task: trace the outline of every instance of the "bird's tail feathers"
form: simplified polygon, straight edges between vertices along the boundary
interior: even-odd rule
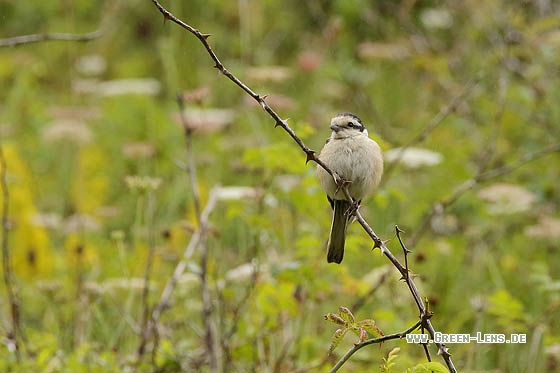
[[[328,248],[327,261],[330,263],[341,263],[344,254],[345,240],[347,225],[351,203],[345,200],[334,200],[333,209],[333,218],[330,235],[328,243]]]

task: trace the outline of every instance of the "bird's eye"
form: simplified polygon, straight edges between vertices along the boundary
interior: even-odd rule
[[[354,123],[352,122],[348,122],[347,125],[348,127],[352,128],[356,127]]]

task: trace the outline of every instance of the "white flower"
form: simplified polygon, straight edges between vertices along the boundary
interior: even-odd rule
[[[235,186],[230,186],[226,187],[221,187],[217,189],[217,197],[221,200],[235,200],[250,199],[254,199],[262,195],[263,191],[259,188]]]
[[[439,29],[447,29],[453,26],[453,19],[451,13],[445,9],[430,8],[423,11],[420,15],[420,19],[424,26],[428,28]]]
[[[555,218],[548,216],[542,216],[537,224],[532,226],[527,227],[524,232],[526,236],[534,237],[549,238],[556,239],[560,239],[560,219]]]
[[[98,55],[86,55],[86,56],[79,57],[75,63],[76,70],[83,75],[92,76],[96,76],[100,75],[104,73],[107,65],[105,60],[102,56]]]
[[[477,194],[479,198],[486,200],[488,203],[488,212],[491,214],[511,214],[519,212],[523,212],[529,210],[536,198],[534,194],[525,188],[515,184],[497,183],[480,190]]]
[[[63,142],[67,142],[74,143],[78,145],[84,145],[90,143],[93,137],[92,133],[85,122],[78,120],[62,119],[64,120],[58,120],[49,124],[44,130],[42,134],[43,140],[48,143]]]
[[[161,91],[161,84],[158,80],[151,78],[138,78],[136,79],[125,79],[106,81],[98,83],[95,90],[100,96],[113,96],[131,94],[155,96]]]
[[[443,160],[443,156],[439,153],[434,152],[426,149],[411,147],[407,148],[396,148],[388,150],[384,153],[384,157],[387,162],[393,162],[397,161],[406,167],[411,169],[415,169],[424,166],[433,166],[439,164]]]
[[[189,129],[198,131],[199,132],[216,132],[220,130],[235,119],[235,111],[228,109],[220,109],[216,108],[210,109],[203,109],[194,107],[192,108],[188,108],[183,111],[183,115],[186,123],[185,124]],[[180,114],[175,114],[173,119],[180,124],[183,124]]]

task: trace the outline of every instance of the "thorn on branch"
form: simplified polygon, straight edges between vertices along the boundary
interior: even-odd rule
[[[315,159],[315,151],[309,149],[305,151],[306,153],[306,164],[311,161],[314,161]]]
[[[286,120],[277,120],[274,127],[275,128],[279,126],[284,127],[282,128],[287,128],[288,126],[288,119],[284,119]],[[263,107],[264,109],[264,106]]]
[[[200,36],[205,40],[207,40],[211,35],[212,37],[212,34],[204,33],[200,33]]]
[[[388,240],[386,241],[384,241],[378,238],[379,239],[374,239],[374,245],[372,249],[372,251],[378,248],[381,250],[382,250],[382,248]]]
[[[449,353],[449,349],[446,346],[442,344],[439,348],[437,354],[440,356],[449,356],[447,357],[453,356]]]
[[[267,94],[263,95],[259,95],[258,94],[257,99],[262,109],[266,111],[266,109],[267,105],[265,101],[266,99],[269,95]],[[276,122],[275,127],[278,126],[278,122]]]

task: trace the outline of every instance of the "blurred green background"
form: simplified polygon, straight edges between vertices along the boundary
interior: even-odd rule
[[[87,42],[51,41],[0,48],[0,132],[9,192],[9,243],[20,304],[20,362],[5,340],[0,353],[0,368],[5,371],[209,371],[199,274],[206,273],[219,371],[327,371],[358,338],[348,335],[331,356],[327,352],[337,326],[324,320],[323,315],[346,305],[358,319],[373,319],[385,335],[407,329],[419,316],[412,297],[396,271],[357,224],[351,225],[343,264],[327,265],[325,247],[331,220],[330,206],[315,180],[315,165],[305,163],[305,153],[244,93],[218,72],[196,37],[163,18],[151,1],[5,1],[0,1],[0,38],[39,33],[86,33],[102,29],[102,37]],[[409,264],[421,292],[429,301],[436,330],[445,333],[526,333],[526,344],[449,344],[455,365],[462,372],[551,372],[560,370],[560,183],[560,154],[547,150],[560,140],[560,8],[555,1],[389,1],[174,0],[163,3],[176,16],[211,36],[208,40],[226,67],[267,101],[311,148],[319,150],[330,133],[328,122],[335,113],[349,111],[359,115],[386,154],[386,176],[378,193],[363,203],[361,213],[399,259],[403,256],[393,231],[398,223],[411,250]],[[197,226],[184,137],[175,96],[179,92],[185,98],[187,124],[194,129],[192,140],[202,208],[215,185],[253,188],[220,200],[210,215],[206,261],[195,250],[158,325],[157,339],[150,339],[145,356],[136,362],[145,315],[156,303]],[[342,368],[348,371],[404,371],[426,361],[422,347],[397,340],[363,348]],[[11,327],[8,298],[2,285],[0,333],[5,337]],[[469,186],[472,177],[495,169],[507,172]],[[503,168],[543,151],[542,157],[513,170]],[[383,360],[394,347],[401,347],[389,370]],[[150,276],[147,301],[142,300],[146,273]],[[433,348],[432,359],[442,362]]]

